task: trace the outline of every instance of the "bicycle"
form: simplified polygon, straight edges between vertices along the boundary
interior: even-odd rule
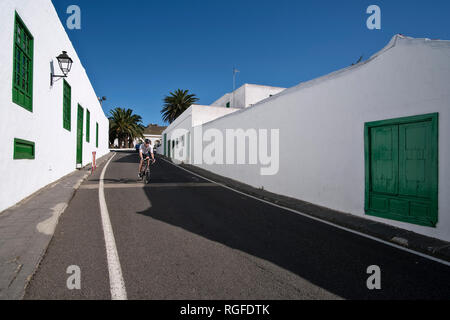
[[[141,178],[142,178],[145,184],[148,184],[150,181],[150,165],[154,163],[156,161],[152,161],[151,162],[150,157],[148,157],[144,159],[144,163],[145,162],[140,173]]]

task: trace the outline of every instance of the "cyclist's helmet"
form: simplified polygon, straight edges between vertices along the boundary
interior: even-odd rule
[[[149,139],[145,139],[145,144],[150,144],[151,141]]]

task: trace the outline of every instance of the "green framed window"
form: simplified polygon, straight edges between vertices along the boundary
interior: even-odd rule
[[[64,78],[63,85],[63,128],[69,131],[71,131],[71,87],[65,79]]]
[[[27,159],[31,159],[29,160],[35,159],[35,143],[30,141],[19,139],[15,138],[17,139],[14,139],[14,151],[13,158],[14,160]]]
[[[84,115],[84,111],[83,107],[79,104],[78,103],[77,112],[77,116],[76,143],[77,141],[76,148],[77,146],[76,153],[76,164],[78,165],[82,165],[83,161],[83,135]]]
[[[230,108],[230,102],[227,102],[226,104],[226,108]]]
[[[87,110],[86,117],[86,142],[90,143],[90,112],[91,111]]]
[[[186,146],[187,150],[186,148],[187,159],[189,162],[190,164],[190,132],[187,132],[186,136],[187,144],[186,142],[187,148]]]
[[[13,74],[12,97],[13,102],[21,106],[32,113],[33,109],[33,64],[33,54],[34,38],[22,20],[16,12],[15,15],[14,40],[13,61]]]
[[[164,156],[167,156],[167,134],[164,134],[163,139],[164,152]]]
[[[411,223],[424,226],[435,227],[438,221],[438,113],[365,123],[365,170],[366,174],[365,189],[365,206],[366,214],[379,217]]]
[[[99,144],[99,126],[97,122],[96,124],[96,148],[98,148]]]

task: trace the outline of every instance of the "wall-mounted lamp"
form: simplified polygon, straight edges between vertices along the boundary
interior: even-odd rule
[[[98,97],[98,101],[100,102],[101,106],[103,102],[107,100],[108,99],[104,96],[102,97]]]
[[[68,56],[66,51],[63,51],[60,55],[56,57],[58,61],[59,66],[63,74],[64,75],[54,75],[53,73],[53,69],[50,75],[50,82],[51,86],[53,86],[54,80],[52,79],[56,78],[60,79],[61,78],[66,78],[68,74],[71,70],[73,60]]]

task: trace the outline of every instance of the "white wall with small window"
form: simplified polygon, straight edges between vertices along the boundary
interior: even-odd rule
[[[212,172],[268,191],[387,224],[434,238],[450,241],[450,113],[450,41],[411,38],[399,35],[393,37],[386,47],[366,61],[290,88],[261,101],[253,106],[203,123],[199,149],[191,147],[190,154],[200,155],[198,159],[213,159],[212,163],[199,161],[193,164]],[[261,169],[268,167],[261,159],[261,139],[250,144],[249,133],[253,130],[280,130],[277,148],[272,149],[272,142],[263,142],[278,170],[269,175],[263,175]],[[240,130],[239,141],[245,163],[239,165],[234,149],[225,149],[219,158],[213,146],[226,145],[227,132]],[[257,164],[249,164],[249,150],[258,150]],[[206,135],[217,131],[219,139],[210,139]],[[179,123],[165,131],[169,135]],[[227,151],[233,155],[228,164]]]
[[[92,162],[92,153],[96,152],[97,158],[109,153],[108,142],[109,122],[102,109],[84,68],[50,0],[1,0],[0,5],[0,41],[3,45],[0,54],[0,133],[2,140],[0,147],[0,212],[47,185],[74,171],[78,165],[85,166]],[[72,69],[66,78],[57,80],[51,87],[50,76],[52,63],[55,74],[61,74],[56,57],[64,51],[73,59]],[[76,144],[80,135],[82,144]],[[82,123],[78,127],[79,117]]]
[[[261,101],[271,97],[285,90],[287,88],[276,87],[263,85],[251,84],[245,84],[238,88],[234,91],[226,94],[211,104],[213,106],[218,106],[230,108],[246,108],[251,106]]]

